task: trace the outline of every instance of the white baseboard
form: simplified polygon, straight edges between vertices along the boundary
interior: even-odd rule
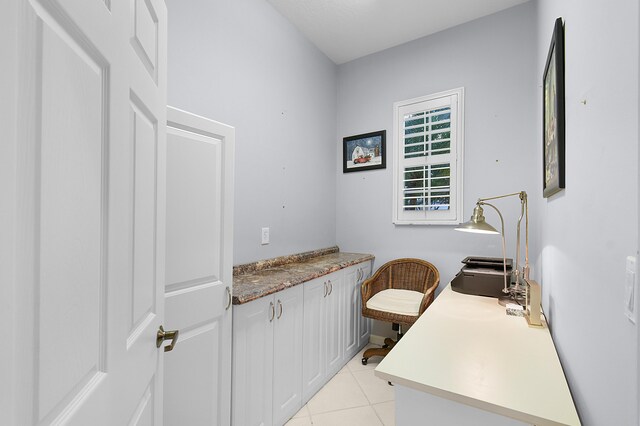
[[[371,334],[369,339],[369,343],[374,344],[380,346],[384,345],[385,336],[380,336]]]

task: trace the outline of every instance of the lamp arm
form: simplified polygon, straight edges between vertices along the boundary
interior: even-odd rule
[[[517,226],[517,231],[516,262],[514,274],[515,274],[515,290],[517,293],[520,289],[520,274],[519,263],[520,259],[521,239],[521,223],[523,218],[525,214],[524,202],[521,194],[520,193],[521,203],[521,213],[518,219]]]
[[[491,204],[480,200],[476,203],[479,205],[486,205],[492,207],[498,214],[500,218],[501,222],[501,234],[502,242],[503,264],[503,272],[504,284],[503,293],[508,294],[509,292],[507,283],[506,262],[506,247],[504,231],[504,222],[503,217],[501,213],[498,208]]]
[[[522,191],[521,194],[521,198],[525,212],[525,261],[524,274],[524,278],[528,280],[530,272],[529,263],[529,228],[528,205],[528,200],[526,192]]]
[[[530,273],[528,248],[529,244],[529,227],[528,204],[528,199],[527,194],[524,190],[519,192],[512,193],[491,197],[481,198],[477,199],[479,204],[487,204],[486,201],[510,197],[513,196],[519,196],[521,203],[521,214],[518,220],[517,231],[516,267],[514,272],[516,277],[516,286],[519,286],[519,277],[520,273],[519,268],[521,238],[520,236],[521,222],[524,216],[525,218],[525,255],[524,278],[528,279]]]
[[[522,197],[522,194],[525,192],[523,191],[519,192],[518,192],[501,195],[492,197],[483,198],[479,198],[478,201],[478,202],[482,202],[487,201],[498,199],[505,198],[518,195],[518,196]]]

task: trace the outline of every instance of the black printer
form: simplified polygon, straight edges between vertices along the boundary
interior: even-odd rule
[[[460,271],[451,282],[451,286],[452,290],[460,293],[490,297],[501,297],[505,295],[502,291],[504,287],[504,279],[503,258],[479,257],[467,257],[462,262],[464,265]],[[511,282],[512,259],[506,259],[507,285],[509,286]]]

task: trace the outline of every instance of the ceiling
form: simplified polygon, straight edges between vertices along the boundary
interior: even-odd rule
[[[267,0],[283,15],[287,18],[310,40],[335,63],[339,64],[429,35],[437,32],[499,11],[525,2],[528,0]]]

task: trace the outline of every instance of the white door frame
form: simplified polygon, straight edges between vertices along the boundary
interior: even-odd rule
[[[0,381],[0,411],[9,425],[15,424],[16,404],[13,389],[17,377],[13,367],[15,358],[19,356],[14,331],[15,311],[15,288],[17,284],[15,280],[14,257],[15,235],[15,206],[17,201],[15,160],[16,151],[17,89],[18,58],[17,45],[18,27],[14,24],[19,18],[19,3],[14,1],[5,2],[0,18],[0,42],[0,57],[3,61],[0,71],[0,125],[3,137],[0,145],[0,322],[3,326],[3,349],[0,353],[0,377],[8,378]]]

